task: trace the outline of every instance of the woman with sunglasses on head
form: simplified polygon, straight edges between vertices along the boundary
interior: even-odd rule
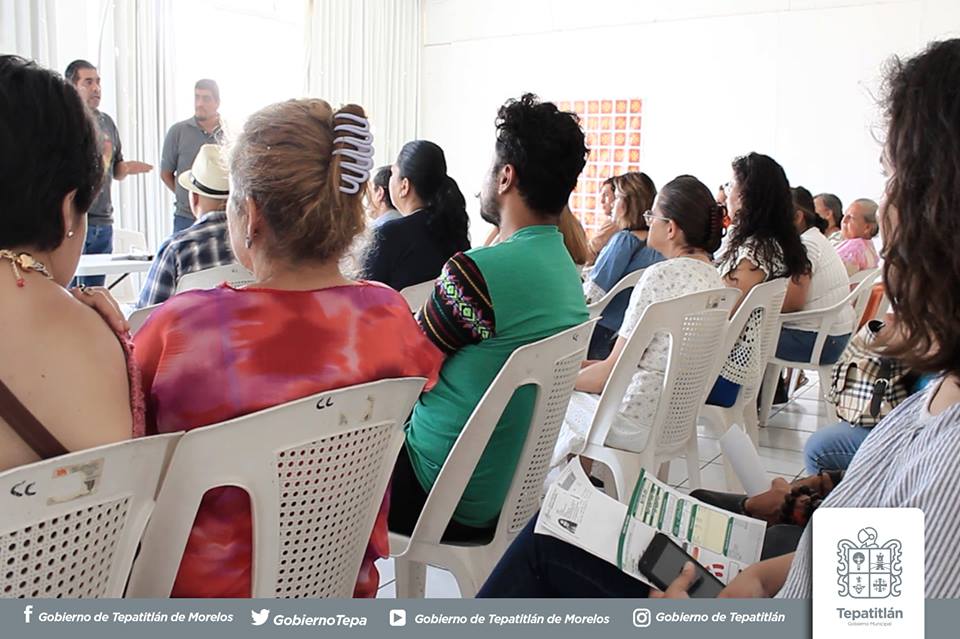
[[[612,177],[613,194],[613,220],[620,230],[614,234],[602,250],[583,288],[588,304],[597,301],[626,275],[649,266],[661,260],[662,256],[648,245],[648,227],[643,215],[652,208],[656,190],[654,183],[645,173],[632,172]],[[604,310],[593,334],[588,354],[588,360],[604,359],[609,355],[618,331],[622,323],[630,295],[628,291],[623,291],[612,299]]]

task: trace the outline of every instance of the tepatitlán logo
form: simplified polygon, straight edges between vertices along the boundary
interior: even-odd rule
[[[920,509],[820,508],[813,516],[813,636],[818,637],[842,633],[843,639],[924,636],[924,517]]]
[[[902,545],[899,540],[890,540],[878,546],[878,531],[871,527],[867,527],[860,530],[857,536],[858,544],[846,539],[841,540],[838,545],[839,596],[863,599],[881,599],[900,596],[901,576],[902,570],[901,563]]]

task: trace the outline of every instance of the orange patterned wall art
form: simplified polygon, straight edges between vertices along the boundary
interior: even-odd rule
[[[627,172],[640,170],[640,153],[642,100],[638,98],[622,99],[599,99],[558,101],[557,106],[562,110],[576,113],[580,118],[590,153],[586,166],[570,199],[571,210],[580,219],[590,236],[605,222],[599,203],[600,187],[607,178]]]

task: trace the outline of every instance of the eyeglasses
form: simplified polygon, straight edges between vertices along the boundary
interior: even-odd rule
[[[650,209],[643,214],[643,218],[648,226],[650,226],[653,220],[657,220],[670,221],[670,218],[662,216],[654,215]]]

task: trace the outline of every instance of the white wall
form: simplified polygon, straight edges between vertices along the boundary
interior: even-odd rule
[[[473,199],[491,159],[495,110],[506,99],[531,90],[545,99],[643,97],[641,166],[660,185],[682,173],[693,173],[713,189],[729,179],[731,158],[750,151],[769,153],[785,167],[792,184],[837,193],[845,202],[857,197],[879,197],[883,185],[878,163],[882,123],[876,101],[883,64],[891,55],[917,52],[927,41],[949,34],[960,35],[960,2],[953,0],[495,0],[425,0],[419,135],[438,142],[446,150],[450,172],[460,183],[474,214],[473,238],[476,243],[487,229],[479,219]]]

